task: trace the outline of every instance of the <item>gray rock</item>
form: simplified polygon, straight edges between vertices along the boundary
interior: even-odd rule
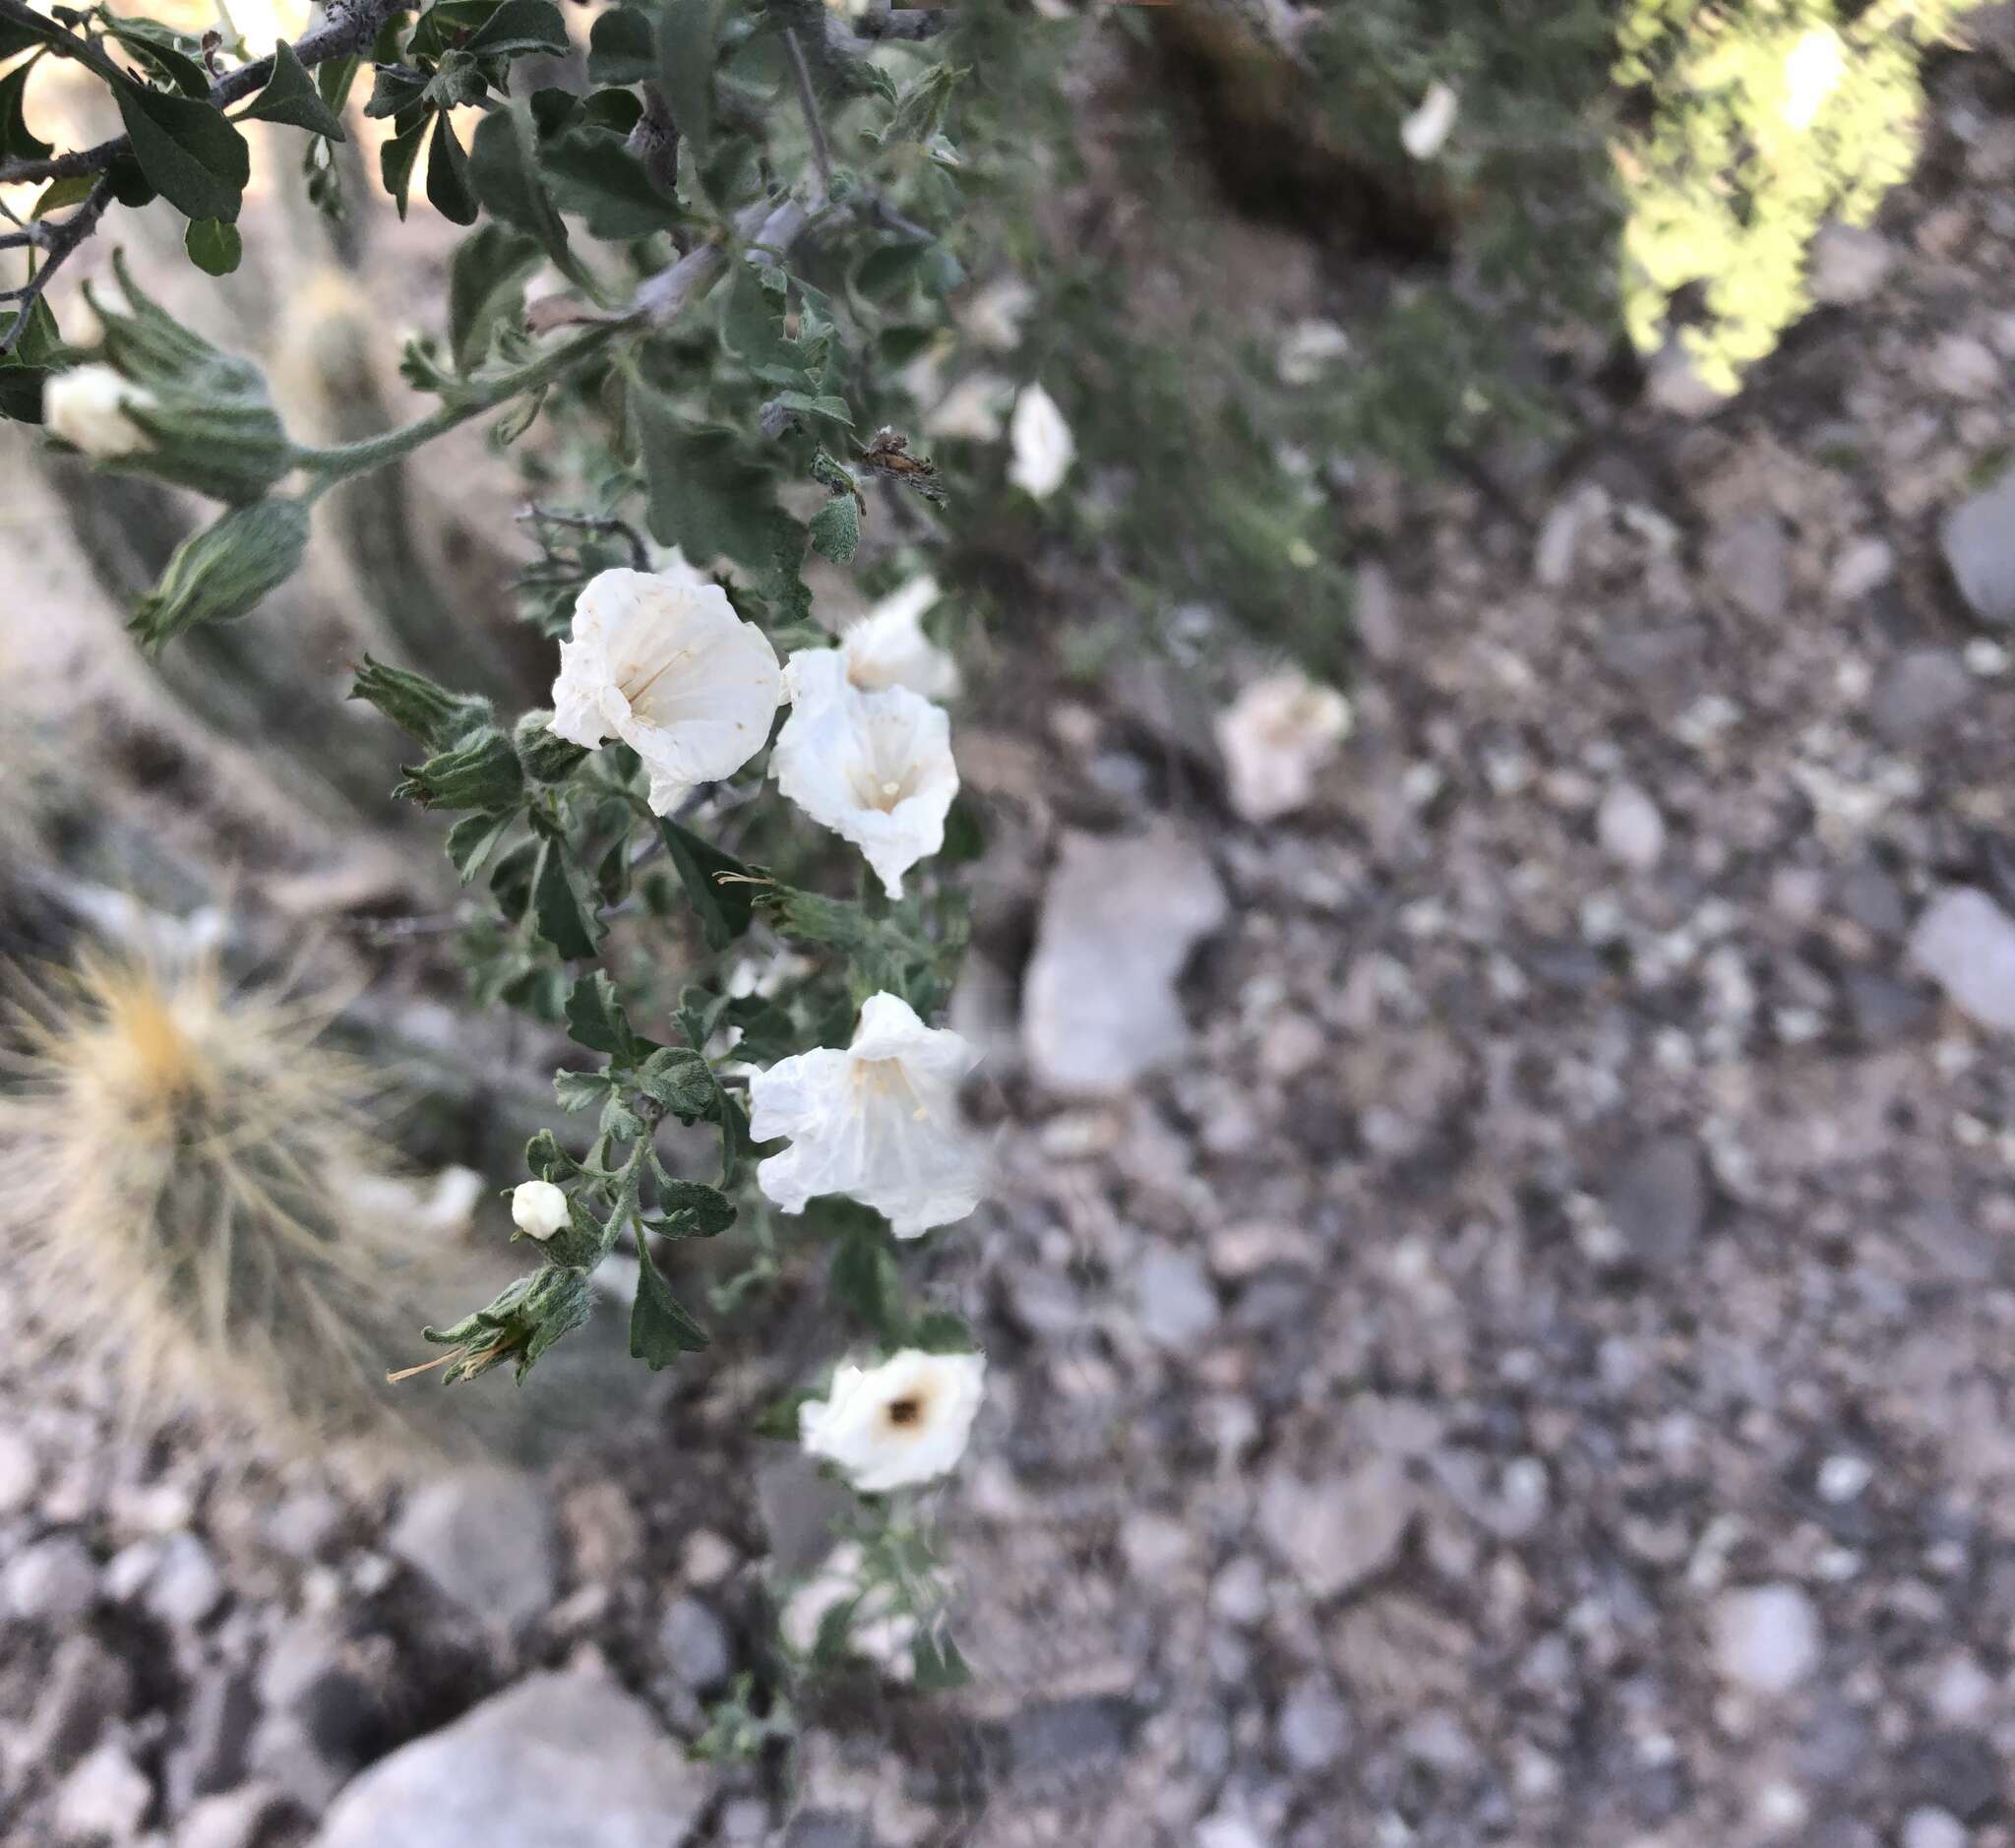
[[[1748,1693],[1772,1696],[1786,1694],[1802,1683],[1817,1665],[1821,1650],[1820,1616],[1804,1590],[1787,1582],[1736,1588],[1722,1594],[1713,1610],[1710,1628],[1714,1664],[1726,1682]]]
[[[193,1630],[214,1612],[224,1596],[223,1580],[208,1546],[192,1533],[176,1533],[166,1538],[145,1596],[146,1609],[172,1630]]]
[[[1880,1046],[1902,1039],[1921,1028],[1933,1010],[1928,998],[1918,990],[1875,971],[1850,969],[1843,976],[1843,986],[1855,1031],[1869,1046]]]
[[[1904,894],[1897,883],[1874,858],[1864,858],[1842,873],[1835,889],[1836,903],[1853,921],[1877,939],[1898,939],[1904,935],[1910,922]]]
[[[1606,1195],[1613,1223],[1632,1255],[1641,1263],[1658,1267],[1676,1266],[1689,1258],[1698,1242],[1707,1212],[1706,1177],[1698,1148],[1688,1137],[1663,1134],[1640,1142],[1620,1160],[1611,1177]]]
[[[1790,594],[1790,546],[1783,524],[1773,513],[1758,512],[1744,515],[1716,529],[1708,538],[1703,561],[1709,574],[1737,607],[1757,621],[1774,621],[1784,615]]]
[[[106,1725],[124,1715],[132,1700],[133,1677],[127,1663],[87,1631],[79,1631],[65,1636],[57,1648],[41,1686],[29,1738],[28,1756],[36,1762],[60,1767],[71,1763],[96,1741]]]
[[[201,1799],[185,1813],[174,1835],[174,1848],[257,1848],[270,1837],[274,1822],[286,1810],[283,1795],[268,1786],[254,1783]]]
[[[1313,1482],[1281,1470],[1268,1478],[1258,1499],[1257,1521],[1262,1536],[1297,1572],[1312,1595],[1321,1600],[1341,1593],[1388,1567],[1394,1561],[1416,1508],[1415,1494],[1399,1462],[1387,1457],[1373,1457],[1346,1474]]]
[[[1953,579],[1975,618],[1993,625],[2015,624],[2015,468],[1951,511],[1942,524],[1940,538],[1945,561]]]
[[[1664,851],[1666,832],[1662,815],[1652,798],[1634,784],[1620,783],[1612,787],[1604,797],[1596,818],[1597,839],[1610,858],[1635,871],[1647,871],[1656,866]]]
[[[1908,959],[1912,967],[1935,981],[1955,1007],[1978,1024],[1994,1030],[2015,1031],[2015,921],[1984,893],[1967,887],[1946,890],[1921,914],[1909,940]]]
[[[1310,1774],[1329,1767],[1342,1756],[1349,1744],[1351,1729],[1349,1712],[1326,1677],[1309,1675],[1296,1683],[1289,1691],[1276,1721],[1276,1738],[1283,1757],[1297,1770]]]
[[[73,1623],[89,1610],[97,1596],[98,1572],[94,1560],[83,1541],[70,1534],[52,1535],[23,1550],[0,1571],[0,1607],[20,1618],[56,1627]]]
[[[135,1837],[153,1801],[153,1784],[121,1745],[109,1743],[96,1749],[75,1767],[56,1792],[54,1821],[58,1837],[64,1841],[124,1843]]]
[[[449,1843],[482,1843],[484,1848],[575,1848],[591,1839],[596,1848],[678,1848],[690,1840],[714,1787],[711,1767],[690,1760],[643,1704],[602,1676],[539,1673],[479,1705],[450,1727],[412,1742],[367,1769],[340,1794],[316,1839],[318,1848],[442,1848]]]
[[[410,1496],[389,1535],[390,1548],[470,1615],[513,1629],[549,1607],[555,1595],[558,1568],[550,1503],[539,1484],[516,1471],[483,1468],[458,1471],[428,1482]]]
[[[726,1684],[734,1665],[733,1644],[725,1624],[709,1605],[693,1595],[682,1595],[668,1605],[658,1629],[658,1646],[669,1669],[682,1685],[699,1694]]]
[[[1102,1095],[1122,1090],[1186,1048],[1191,1036],[1175,986],[1191,949],[1224,922],[1227,898],[1208,859],[1196,844],[1164,823],[1140,833],[1121,838],[1067,834],[1043,900],[1034,952],[1024,980],[1021,1018],[1023,1040],[1034,1076],[1057,1092]]]
[[[792,1818],[782,1835],[779,1848],[874,1848],[873,1836],[865,1818],[841,1811],[802,1812]]]
[[[1020,1710],[1008,1721],[1006,1741],[1012,1778],[1023,1786],[1069,1783],[1093,1766],[1114,1763],[1128,1752],[1134,1715],[1129,1705],[1116,1697],[1092,1696],[1040,1703]]]
[[[819,1564],[831,1549],[836,1522],[852,1509],[852,1500],[843,1488],[821,1475],[813,1460],[796,1451],[759,1465],[756,1482],[758,1504],[769,1542],[769,1557],[776,1572],[786,1577],[800,1576]]]
[[[1974,699],[1977,684],[1957,652],[1927,647],[1907,652],[1887,669],[1875,686],[1870,702],[1870,716],[1877,732],[1890,744],[1905,747],[1923,743]]]
[[[1852,305],[1865,302],[1877,292],[1893,265],[1895,253],[1888,241],[1874,230],[1840,224],[1828,224],[1815,236],[1809,248],[1807,281],[1814,300],[1826,305]]]
[[[1955,1817],[1940,1809],[1925,1806],[1911,1811],[1904,1818],[1899,1839],[1901,1848],[1966,1848],[1969,1838],[1967,1829]]]
[[[1982,341],[1962,333],[1945,336],[1931,348],[1924,361],[1924,376],[1931,386],[1944,395],[1966,401],[1978,401],[1995,395],[2002,386],[2002,366],[1990,349]]]
[[[171,1797],[180,1797],[184,1806],[189,1799],[230,1789],[242,1779],[245,1769],[247,1745],[258,1716],[258,1701],[251,1673],[247,1669],[218,1667],[199,1678],[186,1714],[184,1749],[172,1760],[169,1782]]]
[[[0,1429],[0,1518],[26,1510],[32,1504],[40,1474],[39,1458],[26,1437],[16,1429]]]
[[[1133,1277],[1136,1311],[1141,1330],[1155,1345],[1169,1349],[1188,1348],[1208,1332],[1219,1319],[1220,1305],[1201,1257],[1193,1252],[1154,1248],[1143,1255]]]

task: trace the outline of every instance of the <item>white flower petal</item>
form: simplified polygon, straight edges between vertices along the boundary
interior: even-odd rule
[[[897,1237],[909,1237],[967,1216],[984,1193],[984,1151],[960,1119],[956,1090],[978,1057],[968,1042],[951,1030],[927,1028],[905,1002],[885,992],[867,1000],[849,1049],[821,1048],[785,1059],[749,1078],[751,1129],[756,1141],[787,1138],[791,1146],[758,1165],[758,1181],[765,1196],[786,1211],[797,1212],[813,1198],[841,1194],[885,1214]]]
[[[848,1366],[837,1370],[825,1400],[802,1403],[799,1410],[801,1446],[808,1453],[834,1462],[859,1492],[877,1495],[947,1474],[962,1456],[984,1392],[985,1360],[980,1354],[934,1354],[907,1348],[871,1370]]]
[[[850,684],[865,692],[892,686],[904,687],[928,701],[953,697],[960,687],[956,663],[923,632],[921,618],[941,597],[937,580],[927,575],[917,578],[872,607],[859,621],[844,631],[841,640]]]
[[[520,1183],[513,1192],[512,1204],[513,1219],[518,1228],[535,1241],[544,1242],[570,1223],[569,1203],[564,1191],[554,1184],[541,1178]]]
[[[1437,80],[1432,84],[1415,110],[1404,119],[1400,131],[1400,139],[1407,154],[1415,159],[1424,161],[1433,158],[1445,143],[1456,122],[1459,106],[1458,95],[1448,85]]]
[[[1010,440],[1013,452],[1008,478],[1037,500],[1045,499],[1061,486],[1075,460],[1075,440],[1055,401],[1040,384],[1030,384],[1017,399],[1010,422]]]
[[[601,573],[581,590],[553,691],[554,734],[592,749],[614,735],[635,749],[650,773],[649,805],[655,813],[668,814],[692,786],[730,775],[763,747],[781,693],[781,674],[773,648],[760,630],[736,616],[723,591],[689,572],[676,577],[617,569]]]
[[[51,375],[43,389],[43,422],[48,432],[93,458],[112,461],[148,448],[147,434],[127,415],[127,406],[152,407],[156,401],[152,393],[127,381],[109,365],[93,363]]]
[[[944,710],[898,685],[864,693],[850,683],[845,649],[804,649],[792,655],[783,680],[794,706],[771,754],[770,770],[783,794],[816,820],[859,847],[892,897],[900,897],[907,869],[942,847],[946,816],[959,784],[948,741],[948,720]]]
[[[1317,775],[1334,758],[1353,721],[1349,703],[1338,690],[1313,683],[1298,672],[1286,672],[1252,682],[1214,722],[1215,735],[1226,765],[1229,796],[1234,809],[1247,821],[1266,822],[1305,806],[1313,795]]]

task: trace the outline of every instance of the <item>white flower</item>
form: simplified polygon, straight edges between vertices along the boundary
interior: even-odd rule
[[[791,1147],[761,1162],[757,1177],[763,1194],[787,1212],[799,1212],[814,1196],[844,1195],[887,1215],[896,1237],[912,1237],[971,1213],[984,1190],[984,1152],[959,1118],[956,1092],[960,1080],[978,1060],[973,1047],[955,1031],[927,1028],[908,1005],[893,994],[881,993],[867,999],[848,1049],[820,1048],[782,1060],[750,1079],[751,1125],[756,1141],[789,1137]]]
[[[118,459],[148,448],[149,436],[127,415],[127,406],[152,407],[156,401],[152,393],[128,382],[109,365],[93,363],[52,375],[44,386],[43,417],[46,430],[88,455],[102,460]]]
[[[920,618],[940,599],[941,589],[935,578],[927,575],[914,579],[879,602],[841,634],[841,647],[847,661],[847,679],[856,688],[867,693],[891,686],[903,687],[927,700],[943,700],[956,695],[960,678],[953,658],[925,635]]]
[[[1057,404],[1040,384],[1030,384],[1017,399],[1009,425],[1013,455],[1008,479],[1038,500],[1047,498],[1062,484],[1075,459],[1075,441]]]
[[[986,285],[967,301],[959,317],[967,331],[984,345],[1002,351],[1012,350],[1021,340],[1021,325],[1036,304],[1036,289],[1019,277],[1009,274]]]
[[[845,1365],[836,1371],[826,1399],[803,1403],[799,1409],[801,1446],[808,1453],[836,1463],[860,1493],[878,1494],[940,1477],[955,1466],[963,1452],[983,1395],[985,1361],[979,1353],[936,1354],[906,1348],[872,1370]]]
[[[1003,428],[1002,407],[1012,395],[1012,382],[996,372],[980,371],[965,375],[950,387],[924,416],[923,427],[926,435],[988,444],[998,440]]]
[[[1786,57],[1784,69],[1786,92],[1780,115],[1787,126],[1799,132],[1808,129],[1846,72],[1847,54],[1839,35],[1831,28],[1819,26],[1801,34]]]
[[[517,1227],[532,1240],[544,1242],[569,1225],[571,1220],[567,1195],[556,1185],[541,1178],[520,1183],[514,1189],[512,1200],[512,1216]]]
[[[738,618],[718,585],[702,581],[679,561],[684,575],[653,575],[621,568],[602,572],[580,591],[553,693],[553,734],[590,749],[615,736],[635,749],[650,773],[649,807],[668,815],[695,785],[728,776],[763,746],[779,700],[781,677],[774,650],[760,630]]]
[[[1285,672],[1251,683],[1215,720],[1214,731],[1228,770],[1228,793],[1234,809],[1248,821],[1266,822],[1304,806],[1311,797],[1317,774],[1335,756],[1352,723],[1351,706],[1339,691],[1313,683],[1297,672]]]
[[[1277,359],[1278,374],[1283,384],[1303,386],[1314,383],[1331,363],[1349,353],[1350,341],[1346,331],[1335,323],[1317,319],[1309,319],[1296,323],[1283,341]]]
[[[794,652],[784,671],[784,685],[794,706],[771,754],[770,770],[783,794],[815,820],[859,847],[892,897],[901,897],[905,871],[943,845],[945,820],[959,784],[945,711],[900,685],[865,692],[852,685],[844,648],[816,648]]]
[[[1401,124],[1400,138],[1406,153],[1415,159],[1424,161],[1433,158],[1444,145],[1456,121],[1459,103],[1457,94],[1448,85],[1437,80],[1432,84],[1418,106]]]

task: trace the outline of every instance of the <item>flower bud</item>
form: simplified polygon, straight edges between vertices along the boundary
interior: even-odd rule
[[[85,291],[100,325],[103,363],[52,378],[45,389],[45,420],[53,431],[92,455],[228,503],[256,502],[295,465],[296,454],[270,400],[264,376],[256,365],[218,349],[174,320],[134,284],[120,256],[114,255],[119,291]],[[106,371],[124,384],[116,391],[103,376]]]
[[[567,1196],[558,1186],[546,1180],[531,1180],[520,1184],[514,1190],[512,1198],[513,1219],[519,1230],[533,1240],[543,1243],[572,1223]]]
[[[170,638],[198,623],[231,621],[250,613],[268,593],[288,580],[302,563],[309,531],[309,510],[298,500],[275,497],[230,511],[177,547],[154,589],[141,599],[128,626],[146,648],[156,651]]]
[[[128,406],[152,407],[155,401],[151,393],[126,381],[109,365],[90,364],[50,376],[44,388],[43,420],[47,431],[93,459],[110,460],[127,457],[147,447],[147,434],[128,416]]]
[[[586,748],[556,736],[549,728],[554,714],[549,710],[535,710],[524,713],[514,732],[517,751],[526,774],[537,783],[556,783],[565,779],[587,755]]]
[[[404,780],[395,787],[394,796],[415,801],[423,807],[493,812],[515,807],[524,797],[523,771],[508,737],[495,725],[485,725],[463,737],[459,743],[417,766],[406,767]]]
[[[367,701],[388,718],[437,751],[489,722],[492,709],[487,699],[451,692],[421,674],[384,664],[366,655],[348,697]]]

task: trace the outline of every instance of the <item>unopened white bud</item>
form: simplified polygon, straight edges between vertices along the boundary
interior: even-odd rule
[[[151,407],[156,402],[152,393],[127,381],[108,364],[89,364],[50,376],[44,388],[43,416],[48,431],[88,455],[104,461],[124,457],[149,447],[147,434],[127,415],[127,406]]]
[[[531,1180],[519,1185],[514,1191],[512,1199],[512,1214],[517,1227],[531,1239],[544,1242],[571,1223],[568,1198],[560,1187],[546,1180]]]

